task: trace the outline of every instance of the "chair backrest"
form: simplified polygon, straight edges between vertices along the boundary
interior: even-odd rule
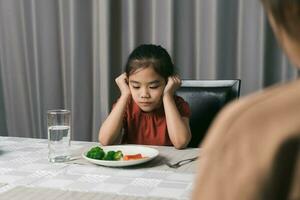
[[[218,112],[229,102],[239,97],[240,91],[241,80],[238,79],[234,80],[183,80],[180,88],[175,93],[185,99],[189,104],[191,110],[190,125],[192,136],[191,141],[188,146],[191,147],[198,147],[206,133],[211,123]]]

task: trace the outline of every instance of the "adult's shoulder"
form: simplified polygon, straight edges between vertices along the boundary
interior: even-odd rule
[[[280,85],[275,86],[260,92],[242,98],[231,105],[229,107],[224,114],[232,116],[232,126],[237,128],[242,127],[240,128],[248,127],[252,129],[264,129],[267,131],[274,131],[279,128],[284,129],[293,126],[300,128],[300,103],[300,81],[296,81],[291,83]],[[292,123],[296,117],[299,125]]]
[[[199,171],[196,183],[197,189],[194,190],[194,199],[220,199],[225,192],[228,199],[254,199],[265,187],[265,181],[270,179],[270,172],[273,168],[274,159],[278,155],[278,151],[286,142],[295,137],[299,139],[300,129],[300,80],[287,84],[275,86],[265,90],[242,98],[230,104],[223,109],[216,119],[208,132],[202,145],[201,164],[201,170]],[[217,186],[220,191],[217,193],[211,193]]]
[[[224,139],[224,137],[238,138],[239,137],[250,137],[256,135],[261,135],[274,134],[272,135],[285,134],[287,132],[300,131],[300,80],[285,84],[277,85],[253,94],[241,98],[229,104],[219,114],[213,124],[209,134],[212,135],[224,134],[224,136],[216,136],[217,138]],[[210,140],[214,140],[213,136],[207,138]],[[231,133],[228,135],[223,133],[225,132]]]

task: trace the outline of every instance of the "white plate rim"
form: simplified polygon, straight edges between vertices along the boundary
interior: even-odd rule
[[[136,165],[144,163],[149,161],[153,159],[159,155],[159,151],[157,149],[143,145],[114,145],[104,146],[96,145],[92,147],[82,153],[82,157],[88,161],[95,164],[103,166],[112,167],[122,167]],[[86,157],[86,153],[92,148],[97,146],[101,147],[105,152],[106,152],[110,150],[120,150],[126,154],[126,152],[133,152],[129,154],[133,154],[142,153],[143,156],[147,156],[146,158],[142,158],[142,159],[123,161],[125,160],[117,161],[99,160]]]

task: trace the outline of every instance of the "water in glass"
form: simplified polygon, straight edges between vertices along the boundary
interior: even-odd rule
[[[63,162],[69,160],[70,156],[70,126],[62,125],[54,125],[56,126],[52,126],[48,127],[48,135],[49,159],[50,162]]]

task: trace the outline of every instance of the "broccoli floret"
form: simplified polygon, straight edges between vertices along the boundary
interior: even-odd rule
[[[103,159],[104,160],[114,160],[114,157],[115,151],[108,151],[105,155]]]
[[[103,158],[105,155],[105,153],[102,148],[101,148],[97,146],[98,147],[94,147],[87,152],[87,157],[94,159],[98,159],[99,160],[103,159]]]
[[[123,156],[122,151],[119,150],[115,152],[114,155],[114,160],[120,160]]]
[[[106,154],[104,151],[101,147],[97,146],[92,148],[88,151],[86,156],[89,158],[101,160],[109,160],[111,161],[116,160],[120,160],[123,156],[122,152],[120,150],[118,151],[108,151]]]

